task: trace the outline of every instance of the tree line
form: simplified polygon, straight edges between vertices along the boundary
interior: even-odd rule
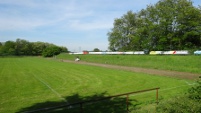
[[[108,32],[109,49],[113,51],[122,51],[147,50],[186,50],[201,49],[201,6],[197,7],[193,6],[191,0],[159,0],[155,5],[149,5],[144,9],[136,13],[129,11],[120,18],[115,19],[113,24],[113,28]]]
[[[50,43],[40,42],[30,42],[26,40],[22,39],[16,39],[16,41],[12,41],[0,42],[0,56],[39,56],[50,57],[56,55],[57,55],[62,52],[68,52],[68,49],[65,47],[61,47]]]

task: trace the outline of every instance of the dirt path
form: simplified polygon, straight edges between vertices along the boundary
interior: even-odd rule
[[[183,72],[173,71],[165,70],[151,69],[145,68],[135,67],[121,66],[106,64],[93,63],[82,61],[77,62],[68,60],[61,60],[64,62],[79,64],[88,65],[103,67],[108,68],[122,70],[130,71],[135,72],[150,74],[154,75],[167,76],[176,78],[185,79],[189,79],[191,80],[198,79],[199,76],[201,76],[201,74],[195,74],[187,72]]]

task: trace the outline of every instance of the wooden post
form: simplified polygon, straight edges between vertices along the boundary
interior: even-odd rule
[[[156,89],[156,102],[158,105],[158,89]]]
[[[127,95],[126,100],[127,108],[127,112],[129,112],[129,95]]]
[[[80,103],[80,113],[83,113],[82,103]]]

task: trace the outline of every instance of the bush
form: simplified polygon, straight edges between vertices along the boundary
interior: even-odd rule
[[[170,113],[200,113],[201,109],[201,82],[200,80],[198,81],[197,82],[196,86],[193,87],[188,90],[187,94],[182,95],[184,96],[176,97],[174,98],[163,102],[159,104],[157,108],[157,112]]]
[[[60,48],[56,46],[49,46],[51,47],[47,47],[47,48],[43,50],[42,56],[45,57],[51,57],[55,55],[57,55],[61,53],[61,48]]]
[[[188,98],[185,96],[179,96],[181,97],[176,97],[167,101],[165,101],[159,104],[159,106],[157,108],[157,112],[162,113],[162,112],[165,113],[200,113],[201,109],[200,103]]]
[[[201,80],[199,81],[197,81],[197,85],[196,86],[191,88],[191,89],[188,90],[188,98],[195,101],[200,102],[201,102]]]

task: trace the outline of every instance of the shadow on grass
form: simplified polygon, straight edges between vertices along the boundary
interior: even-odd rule
[[[127,104],[129,105],[129,109],[135,109],[135,108],[137,105],[137,101],[135,100],[131,100],[127,101],[126,96],[116,97],[112,98],[108,98],[106,95],[106,93],[101,93],[99,94],[95,94],[95,95],[83,97],[78,94],[76,94],[69,96],[66,97],[66,102],[53,102],[49,101],[42,103],[38,103],[32,106],[24,108],[17,112],[20,113],[126,113],[127,111]],[[79,103],[82,102],[82,105]],[[99,101],[100,100],[102,101]],[[55,109],[56,108],[58,109]]]

